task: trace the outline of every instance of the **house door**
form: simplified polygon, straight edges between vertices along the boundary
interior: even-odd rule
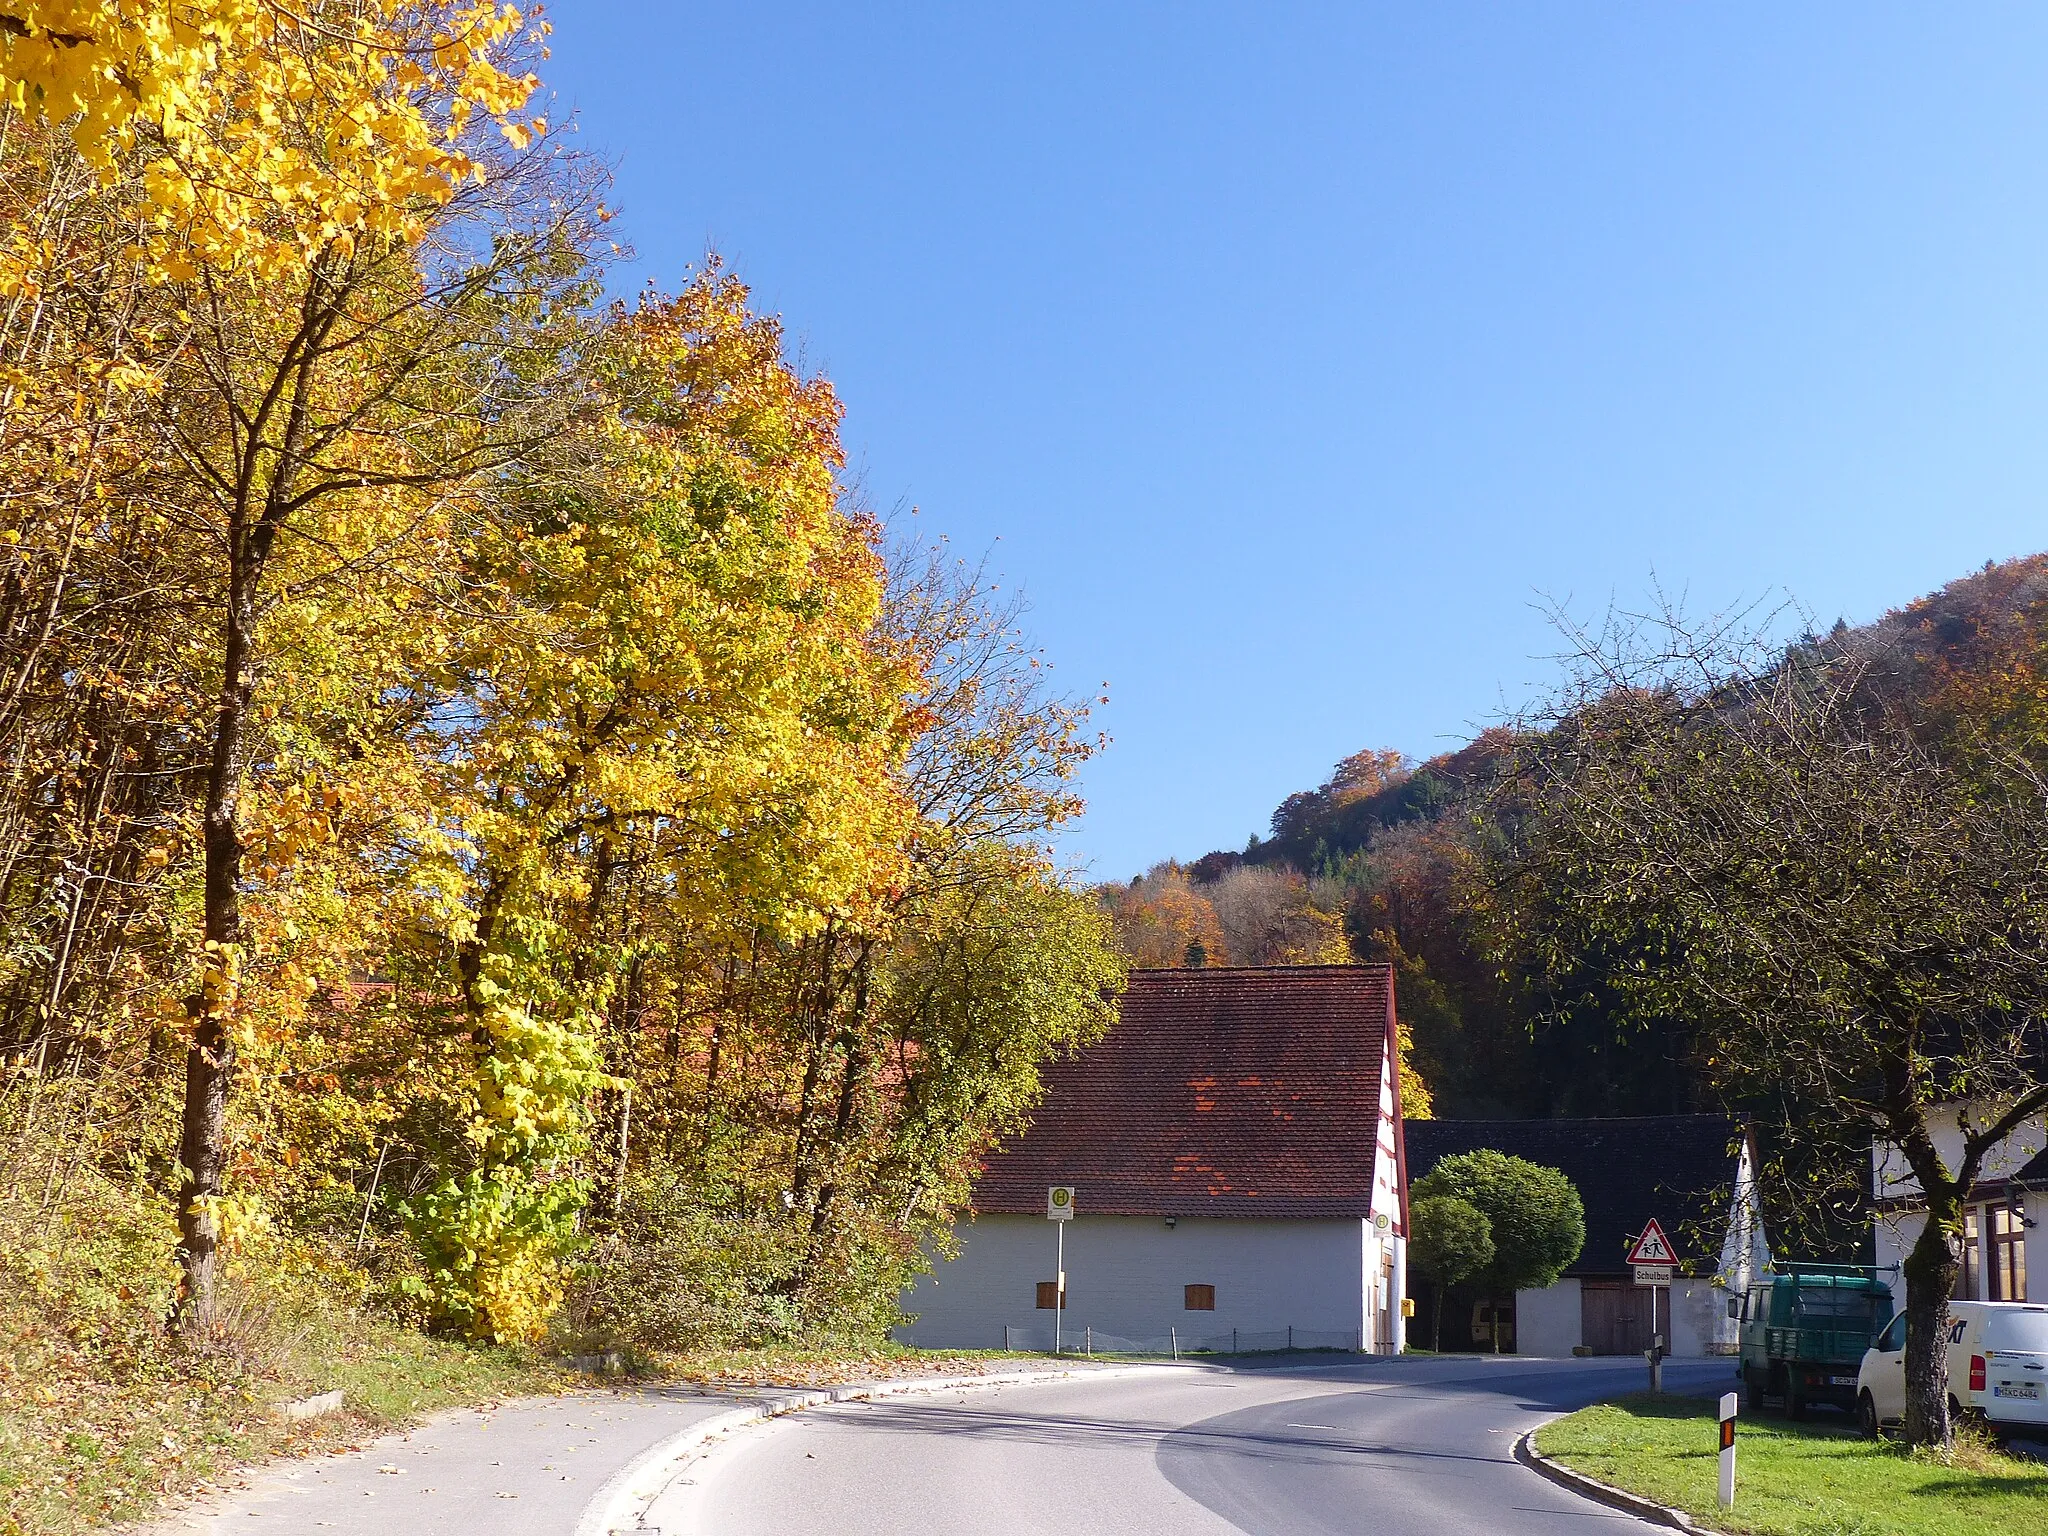
[[[1595,1355],[1637,1354],[1650,1347],[1650,1288],[1615,1281],[1607,1282],[1587,1280],[1581,1282],[1582,1314],[1582,1342]]]
[[[1380,1276],[1374,1322],[1375,1330],[1372,1347],[1377,1353],[1393,1353],[1393,1280],[1394,1258],[1390,1245],[1382,1251]]]

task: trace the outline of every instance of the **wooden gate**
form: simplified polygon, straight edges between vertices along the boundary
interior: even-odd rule
[[[1651,1290],[1647,1287],[1637,1287],[1624,1281],[1581,1281],[1582,1314],[1582,1340],[1594,1355],[1638,1354],[1649,1347],[1651,1332],[1650,1320]]]

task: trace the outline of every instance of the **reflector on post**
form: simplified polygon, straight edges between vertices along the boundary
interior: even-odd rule
[[[1735,1424],[1738,1408],[1738,1395],[1732,1392],[1721,1396],[1718,1407],[1719,1431],[1719,1471],[1718,1502],[1722,1508],[1732,1508],[1734,1503],[1735,1465]]]

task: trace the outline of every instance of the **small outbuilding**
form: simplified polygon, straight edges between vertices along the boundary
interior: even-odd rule
[[[1072,1348],[1245,1350],[1294,1347],[1398,1352],[1402,1346],[1406,1211],[1393,979],[1386,965],[1143,970],[1132,974],[1117,1023],[1100,1043],[1046,1069],[1046,1093],[1027,1130],[987,1159],[953,1258],[938,1261],[902,1304],[912,1320],[898,1335],[919,1346],[1049,1348],[1056,1315]],[[1048,1189],[1072,1186],[1074,1219],[1048,1220]],[[1056,1254],[1064,1227],[1064,1299]]]
[[[1561,1170],[1577,1188],[1585,1207],[1586,1241],[1579,1258],[1549,1287],[1493,1299],[1453,1291],[1457,1315],[1444,1317],[1444,1347],[1475,1348],[1492,1333],[1489,1308],[1499,1308],[1505,1346],[1527,1355],[1634,1354],[1648,1348],[1652,1334],[1652,1288],[1635,1285],[1627,1254],[1648,1220],[1657,1219],[1685,1263],[1655,1304],[1669,1354],[1689,1356],[1736,1352],[1740,1325],[1729,1307],[1770,1264],[1756,1182],[1758,1162],[1752,1137],[1742,1122],[1716,1114],[1598,1119],[1408,1121],[1404,1132],[1411,1176],[1418,1181],[1450,1154],[1488,1148]],[[1425,1314],[1435,1303],[1434,1288],[1418,1277],[1414,1288]]]

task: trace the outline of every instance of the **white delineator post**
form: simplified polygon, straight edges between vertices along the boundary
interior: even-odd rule
[[[1719,1463],[1718,1500],[1721,1507],[1732,1508],[1734,1503],[1735,1475],[1735,1426],[1738,1404],[1737,1393],[1730,1392],[1720,1397],[1718,1414],[1719,1426]]]

